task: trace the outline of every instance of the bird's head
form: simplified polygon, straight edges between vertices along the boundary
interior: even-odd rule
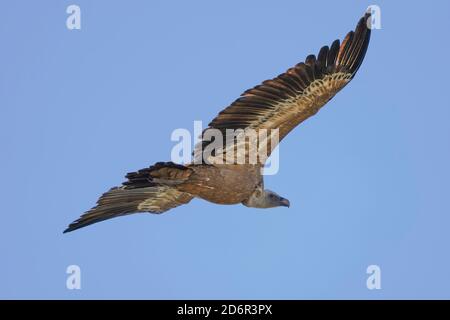
[[[250,198],[243,202],[244,205],[248,207],[263,208],[270,208],[282,206],[287,207],[291,206],[289,200],[268,189],[262,190],[264,191],[258,190],[255,191]]]
[[[264,208],[268,208],[277,207],[279,206],[290,207],[290,204],[289,200],[285,198],[270,190],[264,190],[264,204],[265,204]]]

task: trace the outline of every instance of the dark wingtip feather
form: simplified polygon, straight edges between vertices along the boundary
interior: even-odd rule
[[[352,66],[352,71],[353,75],[356,74],[356,73],[361,65],[367,51],[370,40],[371,35],[372,19],[372,14],[370,10],[365,13],[364,17],[361,18],[360,21],[357,26],[356,31],[357,33],[361,33],[362,40],[361,47],[359,54],[359,57]]]
[[[354,76],[361,65],[368,47],[371,31],[369,27],[369,22],[371,18],[371,12],[366,12],[364,16],[359,21],[354,31],[350,31],[342,42],[336,60],[336,64],[339,70],[350,73]]]
[[[327,46],[323,46],[320,50],[318,55],[317,60],[320,64],[321,68],[325,68],[327,65],[327,58],[329,50],[329,47]]]
[[[72,223],[63,231],[63,234],[69,233],[84,227],[90,224],[75,223],[76,222]],[[91,224],[93,223],[89,223]]]

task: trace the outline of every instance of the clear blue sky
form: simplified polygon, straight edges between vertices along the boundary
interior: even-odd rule
[[[377,1],[382,10],[382,29],[374,31],[366,58],[354,81],[314,117],[290,134],[280,146],[280,172],[266,179],[266,186],[291,200],[291,208],[260,210],[237,206],[218,206],[198,200],[162,215],[141,214],[110,220],[63,236],[64,227],[92,206],[103,191],[122,182],[124,174],[170,157],[172,129],[192,128],[194,119],[207,122],[245,90],[280,73],[350,31],[371,1],[362,1],[242,1],[9,1],[2,4],[0,14],[0,145],[1,151],[0,298],[323,298],[450,298],[450,202],[450,132],[448,15],[450,7],[449,1]],[[66,6],[75,3],[82,8],[82,30],[69,31],[66,27]],[[66,266],[78,264],[82,271],[82,290],[66,290]],[[366,268],[373,263],[382,269],[382,290],[366,289]]]

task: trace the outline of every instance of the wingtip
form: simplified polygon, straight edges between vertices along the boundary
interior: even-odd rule
[[[63,230],[63,234],[69,233],[78,229],[84,226],[85,225],[80,225],[80,224],[77,219],[76,221],[75,221],[68,225],[64,231]]]
[[[360,23],[362,24],[364,23],[367,28],[367,29],[371,30],[372,28],[372,10],[373,10],[371,6],[369,6],[366,10],[364,16],[360,19]]]
[[[69,233],[70,232],[74,230],[69,227],[67,227],[63,232],[63,234]]]

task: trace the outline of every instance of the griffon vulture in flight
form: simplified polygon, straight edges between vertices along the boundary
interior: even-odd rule
[[[103,220],[139,212],[162,213],[181,205],[186,204],[196,197],[218,204],[243,204],[248,207],[267,208],[282,206],[289,206],[289,201],[272,191],[264,189],[261,169],[265,164],[261,161],[251,164],[224,164],[217,161],[220,155],[221,160],[230,149],[230,145],[226,146],[210,155],[206,161],[194,162],[187,165],[181,165],[170,162],[159,162],[152,166],[126,175],[127,181],[121,186],[112,188],[101,196],[96,205],[71,224],[64,232],[69,232]],[[224,133],[228,129],[278,129],[279,142],[293,129],[302,122],[313,115],[353,79],[363,60],[369,43],[371,17],[370,13],[366,13],[359,21],[355,30],[348,33],[342,42],[335,40],[331,45],[322,47],[317,56],[309,55],[306,59],[275,78],[246,91],[235,101],[216,116],[207,129],[217,129]],[[206,146],[211,142],[204,139],[199,145]],[[276,146],[271,145],[269,152]]]

